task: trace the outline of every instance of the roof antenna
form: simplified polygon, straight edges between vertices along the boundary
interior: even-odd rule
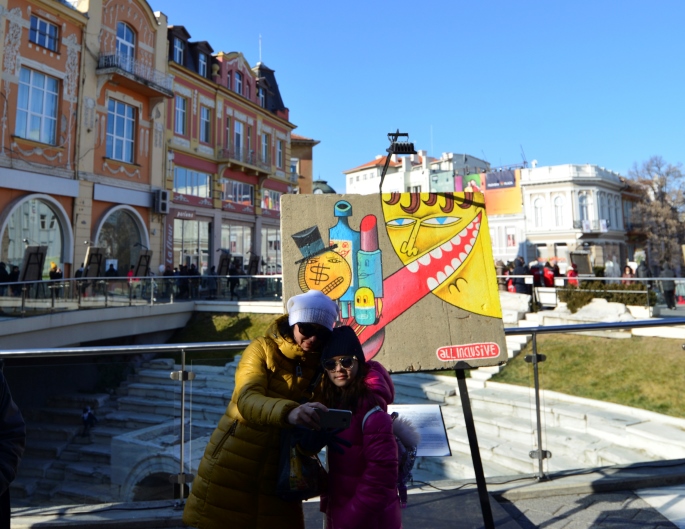
[[[259,35],[259,61],[261,64],[262,60],[262,37],[260,33]]]
[[[523,167],[526,168],[528,164],[525,153],[523,149],[522,145],[520,145],[522,159],[523,161]]]

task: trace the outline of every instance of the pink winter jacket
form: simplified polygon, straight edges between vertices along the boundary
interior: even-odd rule
[[[362,433],[362,422],[367,412],[378,404],[385,412],[394,399],[394,386],[388,373],[382,365],[374,361],[368,361],[369,369],[365,382],[375,397],[376,403],[371,399],[360,402],[352,418],[350,427],[338,435],[352,444],[350,448],[344,447],[344,455],[329,449],[328,460],[329,466],[328,493],[321,498],[321,510],[327,514],[328,529],[402,529],[400,505],[396,486],[398,467],[397,445],[392,430],[392,421],[388,414],[379,412],[369,415]]]

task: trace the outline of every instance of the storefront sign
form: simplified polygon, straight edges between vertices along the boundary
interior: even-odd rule
[[[445,346],[437,349],[437,358],[444,362],[449,362],[457,360],[481,359],[496,358],[500,355],[500,346],[496,343],[491,342],[487,343],[478,343],[462,345]]]

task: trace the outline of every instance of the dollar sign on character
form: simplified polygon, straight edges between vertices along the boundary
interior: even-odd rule
[[[329,268],[325,266],[320,264],[321,265],[315,265],[310,267],[310,271],[314,273],[313,281],[315,285],[319,285],[320,283],[329,281],[330,277],[329,275],[325,273],[325,270],[329,270]]]

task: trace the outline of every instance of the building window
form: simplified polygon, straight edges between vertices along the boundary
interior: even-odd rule
[[[20,73],[15,134],[20,137],[48,144],[56,144],[56,132],[58,101],[58,90],[59,84],[57,79],[35,71],[22,67]]]
[[[262,162],[269,164],[270,162],[270,135],[266,133],[262,133],[261,138],[261,150]]]
[[[200,106],[200,141],[204,143],[211,143],[211,111],[208,107]]]
[[[241,73],[236,71],[235,76],[235,92],[241,95],[242,95],[243,91],[243,78]]]
[[[246,82],[244,88],[245,88],[244,93],[245,91],[244,96],[248,99],[252,98],[251,97],[251,86],[249,82]]]
[[[231,87],[231,81],[233,74],[233,72],[228,70],[226,82],[226,86],[230,91]]]
[[[581,221],[585,220],[589,220],[588,203],[587,197],[584,193],[579,196],[579,207],[580,219]]]
[[[243,122],[235,121],[234,126],[234,155],[237,155],[239,157],[242,151]]]
[[[174,186],[173,191],[180,194],[191,195],[204,198],[211,198],[211,189],[212,175],[180,167],[175,167],[174,172]]]
[[[106,146],[107,157],[113,159],[133,164],[135,112],[133,107],[111,98],[108,103],[107,139]]]
[[[564,218],[563,220],[564,214],[563,208],[564,204],[564,200],[562,196],[557,196],[554,200],[555,224],[558,228],[559,227],[563,226]]]
[[[224,200],[239,203],[244,205],[253,206],[254,204],[254,186],[246,183],[233,180],[229,180],[224,186]]]
[[[258,96],[259,104],[262,108],[266,108],[266,93],[264,88],[260,86],[258,88]]]
[[[283,142],[282,140],[278,140],[276,145],[277,149],[277,167],[279,168],[283,168]]]
[[[290,173],[294,173],[296,174],[298,173],[298,169],[299,159],[297,158],[291,158],[290,163]],[[349,180],[352,181],[352,179]]]
[[[134,66],[135,54],[135,35],[132,29],[126,24],[120,21],[117,25],[116,52],[118,57],[119,65],[127,71],[132,71]]]
[[[176,95],[175,98],[175,114],[174,131],[176,134],[185,135],[186,131],[186,111],[187,101],[184,97]]]
[[[174,42],[173,55],[175,62],[182,65],[184,60],[185,45],[184,41],[178,38],[174,38]]]
[[[261,207],[265,209],[280,211],[280,198],[282,193],[273,190],[267,189],[263,189]]]
[[[35,16],[31,16],[29,40],[34,43],[46,48],[52,51],[56,52],[58,48],[58,27],[55,25]]]
[[[207,57],[204,53],[200,53],[199,56],[199,69],[198,73],[203,77],[207,77]]]
[[[604,193],[600,193],[599,197],[600,211],[600,219],[606,219],[608,218],[607,213],[607,198],[605,194]]]
[[[542,228],[544,224],[544,215],[543,217],[544,209],[544,202],[542,198],[538,198],[534,200],[534,226],[537,228]]]

